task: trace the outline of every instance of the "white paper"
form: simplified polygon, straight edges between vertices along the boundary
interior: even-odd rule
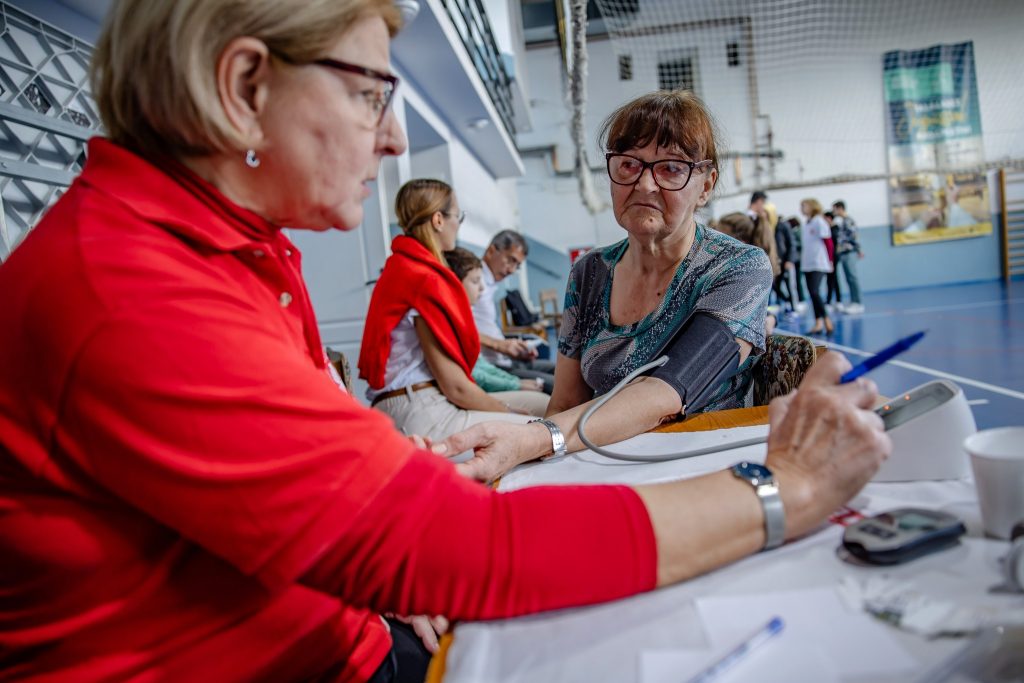
[[[785,640],[779,634],[721,673],[716,680],[725,683],[746,681],[762,683],[839,683],[840,679],[836,670],[816,648]],[[712,650],[652,650],[639,653],[639,683],[684,683],[711,667],[724,653],[718,653]]]
[[[765,594],[699,598],[696,603],[712,648],[725,648],[740,642],[765,624],[774,616],[781,616],[786,626],[774,643],[767,643],[760,649],[801,650],[813,643],[841,678],[890,676],[913,670],[918,665],[893,639],[893,628],[861,612],[853,612],[845,607],[834,588],[824,588],[790,591],[771,591],[766,588]]]
[[[531,463],[518,467],[501,479],[499,490],[506,491],[532,486],[552,484],[605,483],[645,484],[682,479],[723,469],[743,459],[763,463],[767,446],[763,444],[727,450],[718,453],[663,462],[640,463],[616,460],[585,450],[560,458]],[[635,455],[661,454],[722,445],[768,435],[768,425],[695,432],[669,433],[646,433],[618,443],[606,446],[609,450]]]

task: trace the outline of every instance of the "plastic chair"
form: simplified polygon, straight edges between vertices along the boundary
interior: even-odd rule
[[[816,349],[810,339],[800,336],[773,334],[767,337],[765,352],[754,369],[753,390],[754,405],[767,405],[773,399],[787,394],[798,386],[804,375],[814,362],[816,357]]]

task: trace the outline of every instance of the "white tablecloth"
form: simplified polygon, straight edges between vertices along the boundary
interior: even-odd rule
[[[850,505],[868,515],[908,504],[950,511],[964,520],[969,532],[959,546],[892,568],[854,566],[836,556],[843,528],[829,524],[808,537],[771,552],[756,555],[686,583],[608,604],[507,620],[458,625],[448,657],[444,683],[613,681],[627,683],[659,680],[640,672],[661,653],[708,653],[721,645],[711,642],[697,602],[707,598],[745,596],[754,602],[772,594],[812,596],[812,589],[836,590],[844,576],[860,580],[884,575],[895,580],[910,579],[919,591],[972,605],[1023,608],[1024,596],[988,592],[1000,582],[999,561],[1008,544],[983,538],[974,489],[970,480],[933,482],[869,484]],[[560,459],[523,466],[502,479],[502,490],[538,484],[596,482],[641,483],[677,479],[724,468],[741,459],[763,461],[765,449],[763,445],[671,462],[634,465],[611,460],[586,451]],[[965,639],[945,638],[930,640],[872,619],[868,627],[898,650],[891,662],[908,658],[914,667],[867,673],[857,667],[837,666],[836,681],[910,681],[966,644]],[[863,628],[844,641],[844,628],[854,634],[853,621],[842,620],[807,644],[806,674],[788,672],[787,681],[824,680],[809,660],[829,640],[834,659],[855,662],[857,657],[872,658],[873,651],[859,652],[866,644]],[[691,447],[723,436],[711,433],[647,434],[634,441],[634,452],[654,453]],[[754,664],[736,665],[721,681],[771,681],[766,669]],[[766,426],[728,430],[733,439],[766,432]],[[770,662],[770,645],[766,650],[761,662]],[[864,612],[850,615],[850,619],[860,619]]]

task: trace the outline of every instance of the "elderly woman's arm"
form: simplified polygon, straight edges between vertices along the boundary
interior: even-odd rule
[[[678,394],[671,386],[657,378],[641,377],[632,382],[604,405],[595,415],[601,417],[588,423],[588,438],[599,444],[613,443],[647,431],[680,414],[684,409]],[[577,429],[580,418],[596,399],[591,399],[593,392],[583,378],[578,360],[559,354],[555,372],[555,387],[547,412],[547,417],[558,425],[566,439],[566,450],[570,452],[586,448],[578,435]],[[741,364],[752,351],[753,345],[737,337]],[[543,450],[533,456],[539,457],[547,452]]]
[[[547,418],[586,402],[592,397],[593,391],[586,383],[582,375],[579,360],[568,357],[559,352],[556,359],[554,388],[546,412]]]

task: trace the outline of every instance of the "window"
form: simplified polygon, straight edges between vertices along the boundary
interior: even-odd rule
[[[628,81],[633,79],[633,68],[632,55],[618,55],[618,63],[619,81]]]

